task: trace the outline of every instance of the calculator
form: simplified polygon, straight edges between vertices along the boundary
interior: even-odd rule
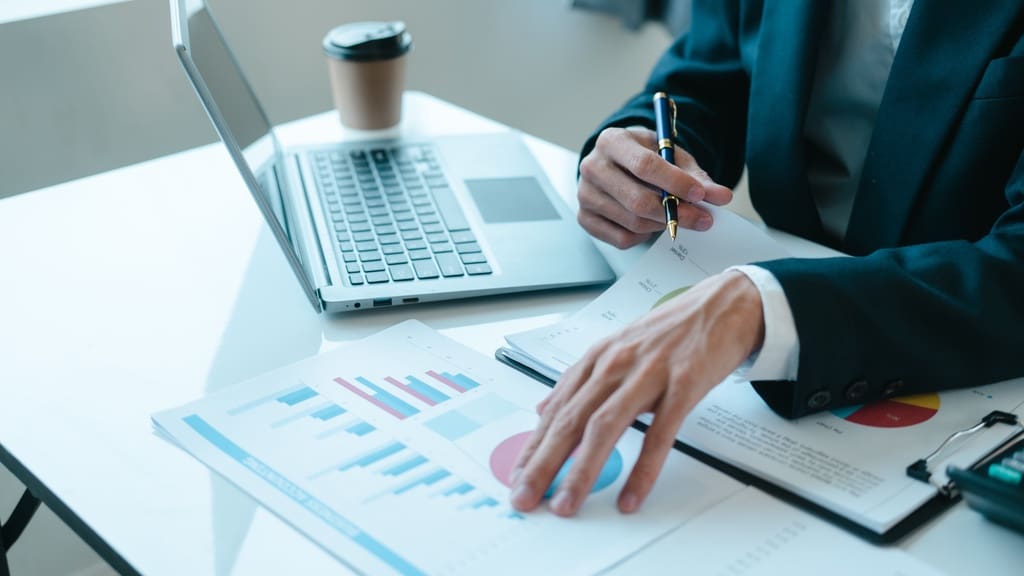
[[[968,470],[950,466],[947,471],[949,478],[956,484],[969,506],[980,512],[991,520],[1020,531],[1024,533],[1024,439],[1019,439],[1007,447],[990,456]]]

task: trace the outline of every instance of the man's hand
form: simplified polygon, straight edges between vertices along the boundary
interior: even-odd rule
[[[764,333],[762,306],[759,293],[753,283],[740,272],[732,271],[711,277],[591,348],[582,359],[565,372],[552,393],[539,405],[540,424],[527,443],[514,468],[511,502],[520,511],[534,510],[567,458],[574,453],[571,468],[552,498],[550,508],[561,517],[574,514],[590,490],[618,439],[640,413],[654,412],[653,424],[647,430],[640,455],[617,501],[621,512],[634,512],[649,494],[684,418],[702,398],[762,344]]]
[[[594,149],[581,161],[578,189],[579,210],[578,219],[581,226],[593,236],[619,248],[626,248],[647,240],[654,233],[665,229],[664,212],[660,197],[661,189],[681,199],[678,210],[679,227],[706,231],[713,223],[711,214],[695,204],[702,201],[723,206],[732,200],[732,191],[712,181],[708,175],[685,150],[675,146],[676,166],[666,162],[657,154],[656,133],[645,128],[607,128],[600,133]]]

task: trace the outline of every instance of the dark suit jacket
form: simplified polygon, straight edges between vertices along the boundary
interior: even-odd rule
[[[910,15],[883,95],[845,241],[836,247],[858,257],[817,260],[790,259],[760,263],[778,278],[789,300],[800,339],[799,379],[793,383],[754,383],[771,408],[788,417],[887,397],[988,383],[1024,375],[1024,2],[1013,0],[917,1]],[[732,187],[747,164],[752,202],[769,225],[828,245],[806,179],[803,126],[820,34],[825,29],[831,2],[812,0],[696,0],[690,33],[679,38],[658,62],[645,89],[601,126],[653,125],[651,94],[664,89],[678,104],[679,141],[717,181]],[[584,146],[583,156],[592,149],[597,133]]]

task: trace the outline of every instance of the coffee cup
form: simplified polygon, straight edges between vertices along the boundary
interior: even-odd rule
[[[327,59],[333,100],[343,125],[356,129],[373,130],[391,127],[399,123],[407,55],[413,44],[403,21],[389,22],[358,22],[341,25],[330,30],[323,39],[323,49]]]

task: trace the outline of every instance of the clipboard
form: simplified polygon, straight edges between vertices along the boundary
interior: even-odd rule
[[[788,503],[795,505],[868,541],[878,544],[891,544],[897,542],[956,503],[961,499],[961,491],[953,479],[940,483],[936,481],[934,472],[929,466],[941,455],[955,446],[961,441],[993,426],[1002,425],[1014,426],[1017,430],[1009,438],[985,453],[978,463],[984,462],[1024,435],[1024,425],[1014,413],[995,411],[983,416],[977,424],[963,430],[956,431],[940,443],[935,450],[908,464],[906,471],[907,476],[936,488],[936,495],[884,532],[877,532],[839,513],[764,478],[719,459],[696,447],[677,439],[674,443],[674,448],[746,484],[754,486]],[[551,387],[556,383],[552,378],[510,356],[504,348],[499,348],[494,355],[497,360]],[[646,432],[647,425],[636,420],[633,427]]]

